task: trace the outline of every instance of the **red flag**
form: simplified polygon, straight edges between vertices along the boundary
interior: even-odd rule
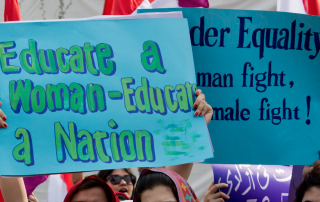
[[[0,189],[0,202],[4,202],[3,196],[2,195],[2,194]]]
[[[320,0],[303,0],[303,2],[306,12],[310,15],[315,15],[320,16]]]
[[[72,174],[68,174],[69,173],[65,174],[60,174],[60,176],[66,185],[67,189],[68,192],[73,185],[72,176]]]
[[[72,178],[72,174],[68,173],[64,174],[60,174],[50,175],[49,177],[48,196],[48,202],[52,202],[63,201],[68,192],[73,185]]]
[[[105,3],[104,8],[103,15],[129,15],[133,13],[141,4],[144,0],[106,0]],[[155,0],[149,0],[150,4],[151,3]]]
[[[20,21],[21,19],[20,11],[19,6],[18,0],[5,0],[4,18],[4,21]]]

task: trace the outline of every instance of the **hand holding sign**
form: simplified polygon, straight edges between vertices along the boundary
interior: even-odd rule
[[[6,128],[8,126],[7,123],[4,122],[7,120],[6,116],[0,108],[0,130],[2,128]],[[2,102],[0,102],[0,107],[2,104]]]
[[[212,182],[209,187],[206,191],[205,193],[204,202],[221,202],[225,201],[222,199],[229,199],[230,197],[224,193],[220,191],[218,193],[217,191],[222,188],[227,188],[228,186],[228,185],[224,183],[214,184],[214,182]]]
[[[315,162],[310,169],[311,172],[314,168],[316,168],[320,166],[320,159],[319,159],[316,161]]]
[[[306,174],[312,172],[314,169],[319,167],[320,165],[320,159],[316,160],[318,161],[315,161],[313,165],[305,165],[303,169],[302,176],[302,180],[304,179]]]
[[[206,124],[208,125],[211,120],[213,114],[213,110],[211,106],[205,101],[205,96],[202,92],[202,90],[198,89],[196,89],[198,90],[194,93],[198,96],[195,102],[193,107],[197,109],[195,113],[193,114],[196,116],[204,116],[205,118]]]

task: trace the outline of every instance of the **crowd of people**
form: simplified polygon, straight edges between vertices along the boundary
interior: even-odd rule
[[[123,201],[146,202],[198,202],[197,197],[187,182],[193,166],[193,162],[187,164],[170,166],[159,168],[139,168],[140,175],[138,179],[129,168],[106,170],[99,171],[98,175],[92,175],[85,178],[83,173],[73,173],[73,186],[66,195],[64,202],[114,202]],[[320,202],[320,159],[311,166],[306,166],[303,175],[303,181],[296,191],[296,202]],[[22,178],[13,178],[2,176],[0,179],[0,188],[5,202],[15,202],[19,201],[24,202],[39,202],[34,194],[27,195],[26,189]],[[197,98],[194,104],[195,112],[195,116],[204,116],[206,122],[208,125],[213,114],[212,108],[205,100],[205,96],[199,88],[196,92]],[[204,202],[221,202],[230,198],[227,194],[220,191],[219,189],[229,187],[224,183],[212,183],[205,191]],[[7,118],[4,112],[0,108],[0,128],[5,128],[10,126],[5,122]]]

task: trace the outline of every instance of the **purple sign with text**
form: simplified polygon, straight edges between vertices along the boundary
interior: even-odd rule
[[[295,165],[293,166],[292,177],[290,185],[289,193],[288,202],[294,202],[295,198],[296,190],[301,183],[303,179],[303,171],[305,166],[301,165]]]
[[[230,196],[230,199],[224,201],[231,202],[271,202],[275,201],[280,202],[287,202],[288,198],[289,189],[292,172],[292,167],[287,166],[271,165],[245,165],[233,164],[229,165],[223,164],[213,164],[212,166],[214,178],[214,183],[225,183],[229,185],[228,187],[220,190]]]

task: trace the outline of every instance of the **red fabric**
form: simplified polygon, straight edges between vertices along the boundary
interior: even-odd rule
[[[69,191],[73,185],[72,176],[72,174],[68,173],[66,174],[60,174],[60,176],[65,183],[67,187],[67,191]]]
[[[103,15],[129,15],[133,13],[139,6],[144,0],[105,0],[104,10],[103,11]],[[151,3],[155,0],[149,0],[150,4]]]
[[[20,21],[21,19],[20,11],[19,6],[18,0],[5,0],[4,18],[4,21]]]
[[[4,202],[3,196],[2,195],[2,194],[0,189],[0,202]]]
[[[320,16],[320,0],[303,0],[303,3],[306,11],[309,15],[313,15]]]
[[[71,195],[72,197],[73,193],[75,193],[77,189],[82,183],[86,182],[86,180],[91,179],[96,179],[102,182],[103,182],[109,191],[109,192],[112,196],[112,201],[110,202],[119,202],[119,200],[112,188],[104,181],[100,178],[96,176],[92,175],[91,175],[80,181],[71,187],[66,196],[64,200],[64,202],[71,202]]]

